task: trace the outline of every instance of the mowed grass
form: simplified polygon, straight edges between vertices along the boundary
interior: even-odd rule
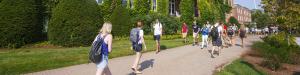
[[[233,61],[232,63],[228,65],[221,71],[215,74],[218,75],[267,75],[267,74],[261,71],[256,70],[253,65],[250,64],[240,59]]]
[[[28,73],[34,72],[51,69],[59,68],[73,65],[80,64],[88,63],[88,53],[90,49],[90,47],[78,47],[74,48],[25,48],[13,50],[8,50],[0,51],[0,75],[12,75]],[[113,58],[118,57],[130,55],[134,54],[133,50],[130,50],[131,45],[129,41],[127,40],[121,40],[117,41],[113,41],[113,50],[110,54],[109,58]],[[186,45],[181,41],[184,41],[180,39],[175,39],[171,40],[163,40],[161,41],[161,45],[163,49],[171,48]],[[155,41],[153,40],[146,40],[147,50],[143,50],[143,52],[154,51],[155,49]]]

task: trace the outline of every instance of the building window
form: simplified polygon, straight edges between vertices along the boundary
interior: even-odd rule
[[[133,8],[134,7],[133,4],[134,6],[133,0],[129,0],[129,8]]]
[[[156,11],[157,4],[156,0],[153,0],[153,4],[152,7],[153,9],[152,10]]]
[[[170,15],[176,15],[176,11],[175,8],[176,10],[175,4],[175,0],[170,0],[169,9],[170,7]]]
[[[103,2],[103,0],[97,0],[95,1],[99,4],[102,4]]]

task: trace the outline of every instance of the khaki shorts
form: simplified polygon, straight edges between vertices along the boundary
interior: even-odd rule
[[[188,33],[182,33],[182,38],[186,38],[187,34]]]
[[[198,33],[193,33],[193,38],[199,38]]]

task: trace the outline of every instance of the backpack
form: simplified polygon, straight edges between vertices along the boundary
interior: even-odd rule
[[[202,34],[208,34],[209,33],[209,29],[206,27],[202,29]]]
[[[218,27],[213,27],[211,33],[211,35],[213,39],[217,39],[219,36]]]
[[[104,39],[106,36],[105,34],[102,38],[100,34],[99,33],[92,44],[89,54],[89,60],[94,63],[100,63],[102,59],[102,49],[101,51],[102,47],[103,42],[104,44]]]
[[[139,40],[140,40],[139,37],[139,32],[141,30],[137,28],[133,28],[130,33],[130,41],[134,44],[132,45],[137,45]]]
[[[233,35],[234,33],[234,31],[232,27],[230,29],[229,27],[228,34],[229,35]]]

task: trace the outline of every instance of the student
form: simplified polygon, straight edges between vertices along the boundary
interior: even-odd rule
[[[162,35],[162,25],[157,18],[156,21],[153,27],[154,29],[154,38],[156,42],[156,54],[160,52],[160,39]]]
[[[245,26],[242,24],[239,30],[239,35],[241,39],[242,44],[242,48],[244,48],[244,38],[246,37],[246,33]]]
[[[193,28],[193,46],[197,44],[198,44],[198,40],[199,36],[198,36],[200,29],[200,28],[196,23],[196,22],[195,20],[192,26]]]
[[[207,24],[205,24],[205,25],[201,30],[202,35],[202,39],[201,50],[202,48],[203,50],[204,46],[208,47],[208,36],[210,28],[210,25],[208,21],[207,20]]]
[[[141,21],[138,21],[137,24],[137,28],[133,28],[130,33],[130,37],[132,44],[133,49],[136,53],[136,58],[131,68],[134,72],[134,73],[139,74],[141,74],[140,70],[139,72],[138,69],[137,70],[138,66],[142,53],[141,55],[142,48],[142,45],[144,45],[145,50],[147,49],[146,46],[144,39],[144,33],[142,29],[143,25]]]
[[[222,30],[222,35],[221,33],[222,41],[222,48],[225,47],[227,48],[229,43],[227,35],[227,26],[223,23],[221,22],[220,24],[223,29]]]
[[[182,25],[182,38],[184,39],[184,43],[187,43],[187,37],[186,39],[188,31],[188,27],[186,23],[184,22]]]
[[[101,53],[102,51],[102,61],[100,63],[96,64],[97,68],[97,70],[96,75],[103,75],[103,74],[107,75],[111,75],[111,73],[108,67],[108,56],[109,54],[112,50],[112,38],[113,38],[111,34],[112,26],[112,24],[108,22],[105,22],[102,27],[100,31],[100,33],[99,33],[101,38],[104,38],[104,43],[100,46],[102,46]],[[98,35],[97,37],[99,37]]]
[[[221,35],[223,33],[222,30],[223,32],[222,28],[223,29],[220,24],[220,23],[217,22],[213,27],[210,33],[211,34],[213,47],[212,48],[211,56],[214,58],[214,54],[215,48],[216,46],[218,50],[218,56],[220,53],[222,44]]]
[[[227,30],[228,37],[230,38],[230,46],[233,46],[234,44],[233,40],[234,40],[235,31],[233,25],[230,25],[228,29]]]

